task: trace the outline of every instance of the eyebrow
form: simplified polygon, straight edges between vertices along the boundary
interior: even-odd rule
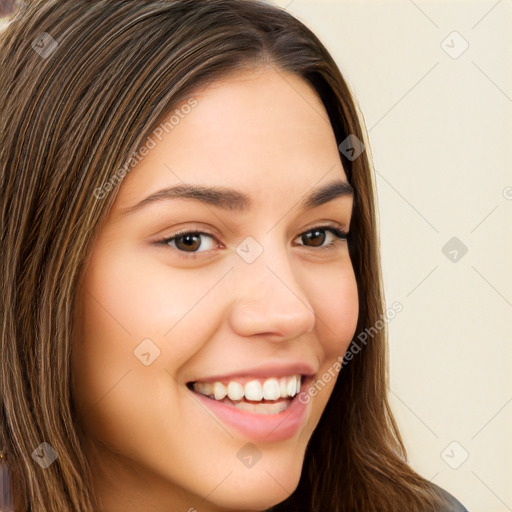
[[[148,196],[133,206],[120,210],[123,215],[136,211],[150,204],[173,199],[194,199],[216,207],[241,213],[250,210],[252,203],[250,197],[244,193],[230,188],[218,186],[207,186],[188,184],[183,184],[170,187],[160,190]],[[339,197],[354,196],[354,188],[345,180],[336,180],[321,186],[310,192],[301,204],[301,209],[310,209],[318,207]]]

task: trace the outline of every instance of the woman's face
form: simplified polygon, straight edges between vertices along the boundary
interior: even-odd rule
[[[335,379],[324,378],[322,390],[309,400],[294,399],[296,376],[301,376],[301,392],[313,381],[333,373],[333,364],[343,356],[355,332],[358,313],[357,287],[346,240],[337,237],[336,230],[349,231],[353,197],[340,182],[347,182],[336,141],[324,107],[312,88],[296,76],[266,69],[238,74],[198,92],[166,127],[153,133],[147,154],[123,180],[113,208],[93,243],[75,310],[78,328],[73,347],[73,383],[76,409],[104,511],[178,511],[262,510],[286,499],[298,485],[306,446],[333,390]],[[339,184],[328,191],[323,188],[335,182]]]

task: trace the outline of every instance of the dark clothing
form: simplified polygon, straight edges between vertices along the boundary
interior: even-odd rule
[[[462,503],[461,503],[452,495],[445,490],[440,487],[436,485],[436,487],[449,502],[450,502],[451,506],[450,508],[442,511],[443,512],[469,512]]]

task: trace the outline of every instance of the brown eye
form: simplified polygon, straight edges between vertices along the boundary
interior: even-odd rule
[[[316,248],[320,250],[334,250],[341,243],[348,241],[348,233],[342,230],[332,226],[318,226],[299,235],[303,246],[311,248]]]
[[[191,231],[189,232],[185,232],[177,233],[172,236],[165,239],[160,242],[161,244],[170,246],[180,252],[191,254],[205,252],[215,247],[215,238],[208,233],[202,232],[195,232]]]
[[[305,233],[301,237],[302,241],[306,246],[308,241],[312,243],[308,246],[316,247],[321,246],[324,244],[326,237],[325,230],[318,229],[314,229]]]
[[[189,252],[194,252],[198,250],[201,244],[201,236],[197,232],[192,234],[186,234],[175,237],[175,244],[178,249]]]

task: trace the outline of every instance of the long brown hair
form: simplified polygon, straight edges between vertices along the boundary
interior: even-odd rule
[[[16,482],[17,504],[33,511],[90,512],[98,510],[89,464],[83,453],[74,414],[70,360],[74,300],[91,242],[115,199],[125,167],[157,122],[197,89],[240,70],[265,65],[300,76],[314,87],[326,107],[338,144],[351,134],[364,141],[365,137],[351,93],[332,57],[313,33],[285,10],[257,1],[241,0],[41,0],[23,4],[20,11],[0,34],[0,91],[1,303],[0,448],[5,451]],[[291,496],[271,511],[440,511],[442,504],[435,487],[412,470],[387,400],[386,330],[384,325],[342,370],[324,413],[308,445],[300,482]],[[374,194],[374,180],[367,151],[354,160],[339,153],[348,179],[355,191],[349,248],[359,291],[359,316],[356,334],[374,325],[384,314]],[[43,471],[30,455],[45,440],[59,454],[56,462]]]

